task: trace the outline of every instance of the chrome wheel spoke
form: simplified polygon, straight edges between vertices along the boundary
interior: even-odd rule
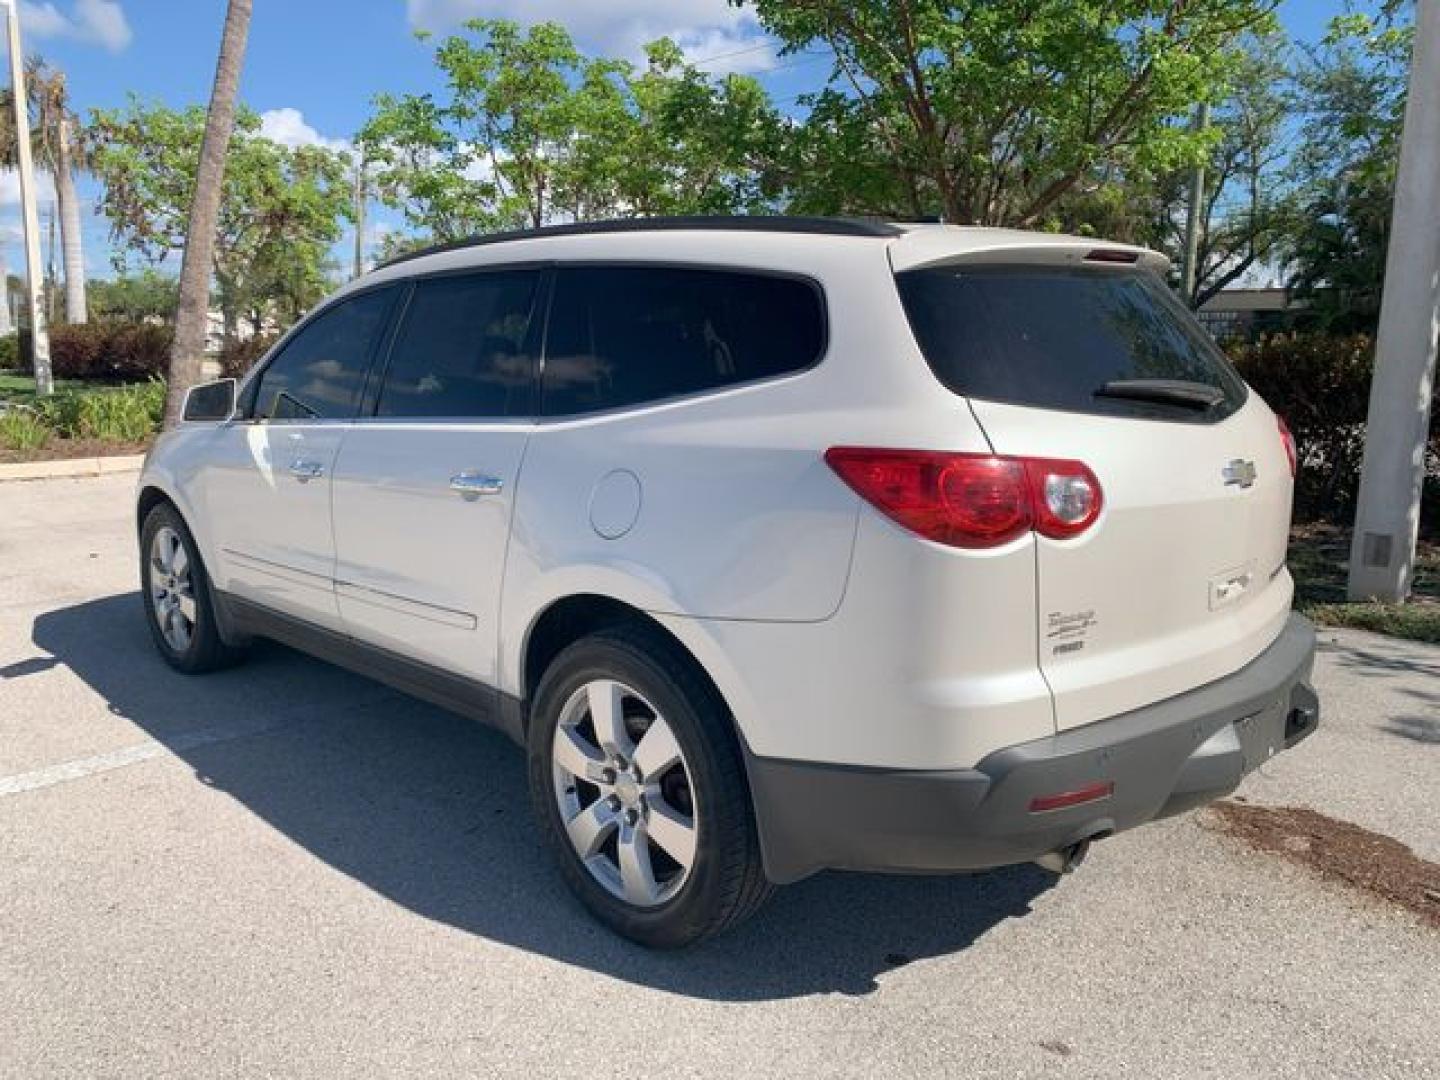
[[[631,750],[631,741],[625,727],[622,702],[623,692],[619,683],[609,680],[596,680],[587,687],[587,702],[594,730],[601,749],[611,754],[628,755]]]
[[[196,620],[197,607],[193,596],[182,593],[177,595],[177,608],[178,612],[190,626],[193,626]]]
[[[636,746],[633,759],[642,779],[653,783],[680,759],[680,749],[672,731],[666,722],[658,714]]]
[[[582,859],[588,859],[596,855],[609,833],[615,826],[618,820],[618,812],[612,808],[607,800],[602,797],[569,819],[566,828],[572,843]]]
[[[688,870],[693,863],[696,849],[696,834],[693,821],[681,815],[666,804],[652,800],[649,804],[647,830],[650,839],[684,869]]]
[[[646,906],[655,904],[659,898],[659,887],[652,867],[648,840],[643,826],[632,826],[627,824],[622,826],[617,846],[621,882],[625,899],[634,904]]]
[[[556,732],[554,750],[554,760],[556,765],[567,772],[572,777],[596,783],[605,783],[605,764],[603,752],[592,746],[572,727],[561,725]]]

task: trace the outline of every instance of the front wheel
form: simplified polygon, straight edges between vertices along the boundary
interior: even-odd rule
[[[621,934],[650,947],[671,948],[691,944],[735,925],[758,907],[772,888],[764,877],[741,755],[728,712],[691,660],[661,634],[644,628],[621,627],[587,637],[565,649],[546,672],[537,691],[528,738],[531,795],[537,817],[570,888],[595,916]]]
[[[140,535],[141,560],[140,571],[143,600],[151,635],[164,660],[176,669],[191,675],[229,666],[241,656],[241,651],[226,645],[220,637],[209,579],[193,538],[177,510],[166,502],[155,506],[145,518]]]

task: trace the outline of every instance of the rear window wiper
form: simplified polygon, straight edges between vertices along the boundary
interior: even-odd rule
[[[1108,381],[1094,391],[1092,396],[1168,404],[1207,412],[1225,401],[1227,395],[1223,389],[1209,384],[1185,380],[1153,379],[1120,379]]]

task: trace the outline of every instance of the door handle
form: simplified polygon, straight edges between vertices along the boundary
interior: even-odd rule
[[[481,495],[496,494],[503,490],[503,482],[500,478],[482,474],[476,471],[465,471],[450,477],[449,487],[466,498],[471,499]]]
[[[324,474],[324,466],[318,462],[301,459],[296,459],[289,465],[289,471],[299,482],[304,483],[312,479],[321,478]]]

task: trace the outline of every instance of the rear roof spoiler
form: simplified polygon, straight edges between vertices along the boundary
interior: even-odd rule
[[[925,226],[908,229],[888,245],[892,267],[896,273],[920,267],[966,263],[1139,267],[1163,274],[1169,269],[1170,260],[1160,253],[1143,247],[1069,235],[1036,233],[1018,230],[949,226]]]

